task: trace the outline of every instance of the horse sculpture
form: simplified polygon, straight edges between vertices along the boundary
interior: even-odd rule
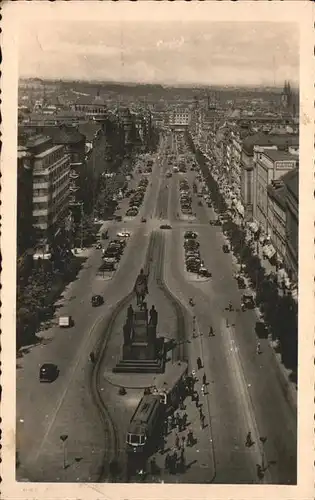
[[[148,293],[147,281],[147,277],[144,273],[142,268],[137,278],[135,283],[134,290],[136,294],[137,300],[137,304],[140,308],[143,304],[145,297]]]

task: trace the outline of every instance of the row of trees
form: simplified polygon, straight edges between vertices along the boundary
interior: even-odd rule
[[[278,339],[280,343],[280,350],[283,364],[292,370],[296,377],[297,372],[298,352],[298,306],[290,292],[280,292],[277,277],[271,275],[267,275],[261,263],[259,258],[255,253],[253,244],[246,241],[246,233],[244,229],[233,222],[232,218],[229,216],[227,221],[223,226],[223,230],[228,237],[232,248],[240,263],[245,266],[245,271],[250,280],[252,286],[256,291],[256,302],[264,316],[264,319],[269,331],[272,335],[273,339]],[[214,205],[218,212],[223,212],[227,210],[227,205],[219,189],[218,185],[210,173],[207,165],[208,161],[200,151],[195,148],[189,135],[188,138],[188,143],[194,153],[202,171],[205,181],[207,185]]]

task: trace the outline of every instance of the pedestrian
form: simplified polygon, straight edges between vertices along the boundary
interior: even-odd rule
[[[204,397],[205,394],[205,384],[203,383],[201,387],[201,392]]]
[[[178,434],[176,434],[175,439],[175,448],[178,449],[179,449],[179,445],[180,441]]]
[[[182,437],[182,449],[184,449],[185,448],[186,438],[184,434]]]
[[[204,372],[202,379],[203,386],[204,385],[206,385],[206,375]]]
[[[200,357],[198,357],[197,360],[197,365],[199,371],[202,367],[202,362]]]
[[[169,470],[170,466],[170,456],[168,452],[165,458],[164,464],[164,468],[165,470]]]
[[[186,412],[183,414],[183,425],[185,429],[187,422],[187,420],[188,416]]]
[[[175,418],[174,414],[172,414],[171,419],[171,427],[174,428],[176,424]]]
[[[172,428],[172,417],[170,414],[167,419],[167,432],[170,432]]]
[[[195,401],[196,405],[196,408],[200,407],[199,406],[199,395],[196,391]]]
[[[203,430],[205,421],[205,416],[202,414],[200,421],[201,419],[201,427]]]
[[[193,444],[193,433],[192,429],[189,429],[187,437],[187,446],[192,446]]]
[[[191,377],[192,375],[192,383],[193,385],[195,381],[196,371],[194,370],[192,370]],[[198,361],[197,359],[197,363],[198,365]],[[199,357],[198,359],[200,359]]]
[[[178,428],[179,422],[179,415],[177,412],[175,415],[175,424]]]
[[[199,414],[201,420],[203,415],[202,408],[202,407],[199,408]]]
[[[95,355],[93,351],[91,352],[90,353],[90,361],[93,363],[95,363]]]
[[[213,328],[214,327],[210,326],[209,331],[209,337],[215,336],[214,335],[214,333]]]

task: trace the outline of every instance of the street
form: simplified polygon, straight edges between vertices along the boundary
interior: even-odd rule
[[[68,314],[74,318],[75,326],[67,331],[54,326],[41,332],[42,342],[29,348],[17,361],[17,444],[20,466],[17,471],[18,479],[37,481],[98,481],[108,440],[91,397],[90,388],[91,366],[89,354],[104,336],[108,339],[100,370],[101,375],[99,391],[117,427],[120,464],[124,464],[126,427],[143,391],[136,387],[127,389],[127,396],[120,397],[116,388],[108,378],[121,352],[123,313],[119,313],[111,328],[106,328],[118,302],[131,291],[137,275],[144,265],[150,240],[153,234],[157,235],[149,261],[149,305],[155,303],[160,316],[159,331],[176,341],[178,336],[174,310],[156,282],[163,279],[170,292],[177,298],[185,312],[186,351],[190,370],[197,370],[196,359],[200,356],[204,368],[198,372],[196,387],[202,401],[206,425],[200,428],[198,408],[187,397],[186,410],[197,441],[186,453],[190,466],[184,474],[170,475],[164,469],[164,455],[157,451],[155,457],[160,469],[159,479],[170,482],[253,484],[259,482],[270,484],[294,484],[296,480],[297,427],[296,408],[292,407],[280,378],[276,359],[267,339],[261,339],[262,355],[256,355],[255,324],[258,316],[255,310],[240,313],[241,293],[234,279],[235,261],[230,253],[224,254],[221,247],[225,242],[221,228],[208,225],[213,212],[193,194],[192,211],[197,216],[188,222],[179,214],[179,180],[186,177],[191,189],[197,172],[175,173],[170,179],[165,176],[168,166],[167,147],[177,152],[177,143],[171,135],[161,140],[143,203],[138,216],[117,222],[108,221],[102,226],[108,228],[111,239],[122,228],[132,233],[113,279],[106,280],[95,276],[101,260],[100,250],[88,249],[87,258],[79,275],[65,292],[57,315]],[[201,256],[212,276],[204,280],[186,272],[183,253],[184,232],[192,229],[197,232]],[[40,384],[38,378],[39,366],[46,362],[55,362],[61,373],[53,384]],[[105,304],[97,308],[90,307],[92,294],[104,295]],[[206,393],[201,396],[201,378],[204,373],[207,380]],[[174,447],[174,431],[167,436],[168,448]],[[253,446],[245,447],[247,432],[252,434]],[[257,464],[261,465],[264,472],[262,479],[257,478]],[[123,216],[128,203],[123,199],[119,213]],[[162,223],[170,224],[171,229],[160,229]],[[226,310],[230,300],[234,311]],[[214,331],[213,338],[208,333],[211,325]],[[152,474],[147,481],[159,480]],[[193,307],[188,304],[191,297],[195,301]],[[65,446],[61,437],[67,435]],[[146,223],[141,223],[141,217],[146,218]],[[137,172],[135,181],[142,176]]]

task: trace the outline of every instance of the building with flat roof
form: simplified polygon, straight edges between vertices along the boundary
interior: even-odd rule
[[[259,222],[260,226],[265,233],[268,234],[268,195],[267,186],[298,166],[298,160],[297,156],[291,154],[286,151],[281,151],[274,149],[266,149],[258,147],[255,152],[254,157],[255,168],[254,172],[255,176],[254,184],[255,190],[254,203],[254,218]]]
[[[283,181],[286,187],[286,242],[285,265],[290,278],[294,281],[298,282],[298,270],[299,224],[299,170],[296,168],[289,172],[283,177]]]
[[[275,135],[264,133],[256,133],[245,138],[242,144],[241,159],[240,158],[241,178],[241,197],[245,210],[245,218],[250,219],[253,217],[254,213],[255,200],[256,192],[254,184],[256,176],[255,171],[255,151],[262,150],[276,150],[291,149],[291,153],[297,156],[299,151],[299,139],[298,135],[289,134],[281,135]]]
[[[169,127],[175,130],[185,130],[189,126],[191,114],[188,108],[177,108],[177,109],[173,109],[169,114],[169,118],[168,123]]]
[[[54,145],[51,138],[43,136],[30,137],[26,143],[25,148],[28,153],[28,160],[32,168],[33,175],[32,198],[32,218],[33,226],[37,228],[43,238],[47,243],[52,242],[64,225],[69,213],[70,177],[70,157],[64,145]]]

